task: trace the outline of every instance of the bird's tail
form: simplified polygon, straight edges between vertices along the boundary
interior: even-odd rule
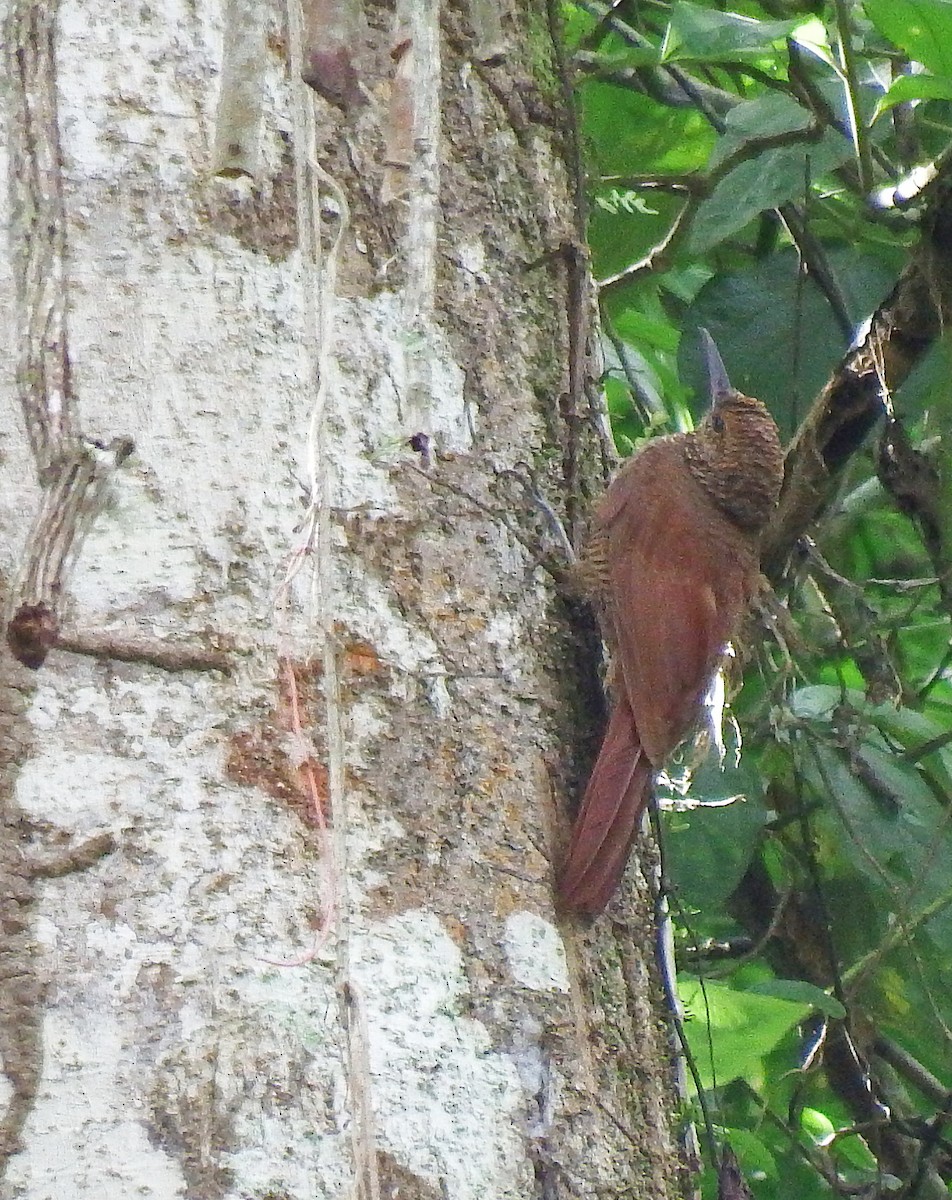
[[[620,697],[613,710],[607,731],[586,790],[581,810],[574,825],[567,857],[559,883],[560,896],[569,907],[596,915],[606,906],[622,876],[642,813],[650,796],[654,770],[639,741],[632,712],[625,698]]]

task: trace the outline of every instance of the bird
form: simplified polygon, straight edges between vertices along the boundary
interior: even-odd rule
[[[576,568],[578,582],[595,609],[611,661],[607,684],[612,702],[608,726],[575,822],[558,884],[561,900],[568,908],[593,915],[603,911],[620,882],[658,770],[698,723],[707,693],[740,622],[760,586],[759,539],[777,505],[783,479],[783,453],[776,423],[763,403],[732,388],[713,338],[701,329],[712,406],[694,431],[652,438],[620,469],[595,510]]]

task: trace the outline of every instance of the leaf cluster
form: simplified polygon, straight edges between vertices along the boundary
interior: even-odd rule
[[[680,916],[681,993],[705,1104],[759,1197],[842,1195],[948,1196],[952,1177],[952,596],[952,475],[947,452],[952,399],[943,333],[952,294],[949,149],[952,131],[952,4],[947,0],[737,0],[735,4],[655,0],[566,0],[563,9],[575,67],[589,175],[589,241],[600,287],[606,363],[604,388],[617,442],[623,453],[647,435],[691,427],[705,405],[694,331],[706,326],[718,343],[735,386],[768,402],[790,446],[782,516],[766,554],[775,599],[764,605],[735,710],[746,740],[728,769],[701,768],[667,820],[667,873]]]

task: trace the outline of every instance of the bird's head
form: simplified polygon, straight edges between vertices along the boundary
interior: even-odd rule
[[[766,524],[777,503],[783,476],[783,455],[776,423],[763,403],[732,388],[717,347],[707,330],[702,329],[701,334],[706,360],[712,406],[687,445],[687,457],[693,472],[716,505],[742,528],[757,532]]]

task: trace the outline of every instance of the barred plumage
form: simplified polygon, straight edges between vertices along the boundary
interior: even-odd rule
[[[615,663],[610,674],[614,694],[611,719],[576,822],[559,888],[569,906],[595,914],[605,906],[619,882],[657,770],[697,722],[705,693],[757,585],[759,570],[758,538],[777,503],[783,474],[783,459],[776,425],[763,404],[730,389],[720,364],[722,385],[714,381],[714,406],[697,431],[651,440],[618,474],[599,505],[579,567],[580,576],[595,605]]]

